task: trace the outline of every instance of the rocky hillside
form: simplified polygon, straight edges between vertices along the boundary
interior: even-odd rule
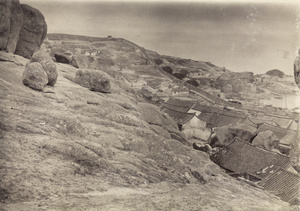
[[[295,95],[297,87],[292,76],[281,74],[280,77],[276,73],[281,71],[272,70],[265,74],[254,75],[252,72],[233,72],[223,67],[219,67],[209,62],[205,62],[160,55],[156,52],[145,49],[129,41],[119,38],[108,37],[106,38],[101,38],[59,34],[49,34],[47,39],[42,47],[54,58],[63,54],[67,57],[68,63],[76,67],[95,69],[102,69],[114,77],[118,75],[119,82],[125,87],[138,91],[152,102],[157,103],[170,96],[186,97],[190,96],[187,91],[193,87],[201,89],[200,92],[210,99],[215,103],[223,104],[227,101],[241,101],[244,105],[257,106],[257,103],[264,100],[283,99],[285,95]]]
[[[39,210],[43,209],[66,210],[90,209],[113,210],[187,210],[199,209],[210,210],[295,210],[291,206],[275,197],[260,190],[226,176],[217,165],[210,161],[207,154],[193,149],[172,120],[160,112],[156,106],[147,103],[130,90],[126,90],[114,77],[107,75],[111,85],[110,93],[94,92],[76,83],[76,73],[78,69],[70,65],[56,63],[58,78],[54,86],[46,86],[40,92],[23,85],[22,76],[27,60],[22,57],[2,52],[0,65],[1,77],[0,81],[1,91],[0,113],[1,117],[0,131],[1,157],[0,206],[2,210]]]

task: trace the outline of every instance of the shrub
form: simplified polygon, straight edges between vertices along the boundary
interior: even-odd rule
[[[193,80],[189,80],[186,82],[196,87],[200,86],[199,85],[199,84],[196,80],[192,79]]]
[[[177,78],[181,80],[182,79],[186,76],[185,75],[181,73],[174,73],[173,75]]]
[[[182,70],[178,71],[186,77],[188,74],[189,73],[188,70],[184,69],[180,69]]]
[[[155,61],[156,65],[160,65],[164,63],[163,62],[161,59],[154,59],[154,63]]]
[[[168,73],[171,74],[173,73],[173,69],[172,68],[168,66],[165,66],[161,68],[163,69],[163,70]]]

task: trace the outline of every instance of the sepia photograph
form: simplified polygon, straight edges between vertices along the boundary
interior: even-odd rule
[[[7,211],[158,211],[300,211],[300,0],[269,0],[263,1],[231,0],[57,0],[0,0],[0,210]]]

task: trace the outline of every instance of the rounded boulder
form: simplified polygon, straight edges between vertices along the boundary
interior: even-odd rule
[[[111,86],[110,81],[106,75],[106,74],[98,70],[78,70],[76,73],[75,79],[75,83],[76,83],[84,87],[88,88],[92,91],[102,92],[107,93],[109,93],[111,89]]]
[[[31,58],[34,52],[39,49],[47,33],[47,25],[45,21],[45,19],[42,13],[38,10],[30,6],[25,4],[21,4],[21,7],[24,15],[23,20],[24,21],[22,26],[20,30],[18,43],[17,43],[16,47],[15,54],[20,55],[26,58]]]
[[[30,63],[26,66],[25,71],[24,71],[22,76],[23,84],[28,86],[33,89],[42,91],[41,90],[45,87],[44,86],[48,84],[48,77],[41,64],[37,62],[34,62]]]
[[[37,50],[33,55],[31,59],[31,62],[37,62],[41,64],[48,77],[48,85],[54,86],[57,81],[58,75],[55,62],[52,59],[49,54],[41,50]]]

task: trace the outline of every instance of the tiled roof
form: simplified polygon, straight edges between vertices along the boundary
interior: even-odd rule
[[[288,202],[293,205],[295,205],[299,204],[300,196],[300,179],[299,175],[296,174],[285,170],[284,169],[280,169],[275,173],[265,178],[259,183],[264,189],[269,191],[273,193],[279,197],[284,201]]]
[[[195,101],[179,100],[180,99],[171,98],[166,102],[164,103],[170,105],[171,105],[179,107],[187,107],[191,108],[195,103]]]
[[[165,108],[181,112],[185,112],[186,113],[190,110],[190,106],[178,106],[167,104],[166,103],[161,106],[161,110],[163,110]]]
[[[207,120],[211,117],[209,116],[213,113],[201,112],[198,116],[199,119],[205,122],[207,122]]]
[[[265,123],[263,124],[259,127],[258,132],[260,132],[268,130],[272,131],[278,138],[280,141],[285,135],[286,137],[286,135],[288,131],[287,129],[284,129],[280,127],[275,126]]]
[[[294,140],[295,142],[296,136],[296,132],[294,131],[288,131],[286,135],[281,139],[280,138],[280,143],[282,144],[289,145],[293,144]]]
[[[212,113],[208,119],[207,121],[207,125],[210,127],[217,127],[228,126],[236,123],[239,122],[243,123],[246,119],[247,118],[246,115],[242,114],[239,114],[228,111],[226,111],[222,110],[224,111],[220,111],[217,113]]]
[[[235,139],[232,143],[223,148],[211,156],[211,159],[216,163],[222,167],[233,172],[238,173],[246,173],[261,179],[276,171],[277,169],[282,168],[284,169],[290,166],[290,158],[281,154],[265,150],[261,148],[253,146],[250,143]]]
[[[180,124],[184,124],[189,121],[189,120],[195,116],[195,113],[191,113],[181,112],[166,108],[162,109],[162,111],[166,113],[175,121]]]
[[[210,106],[197,103],[198,104],[195,104],[192,108],[195,110],[207,113],[217,112],[221,110],[221,109],[213,107],[214,106]]]

